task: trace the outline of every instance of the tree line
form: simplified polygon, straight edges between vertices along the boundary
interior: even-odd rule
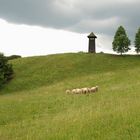
[[[115,34],[114,39],[112,43],[113,49],[114,51],[121,54],[122,55],[124,53],[129,51],[130,50],[132,49],[129,47],[131,44],[131,42],[127,35],[125,30],[123,26],[120,26],[117,30]],[[135,50],[137,54],[140,53],[140,27],[137,32],[136,32],[134,44]]]

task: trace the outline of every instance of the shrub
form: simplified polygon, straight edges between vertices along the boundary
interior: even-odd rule
[[[19,55],[10,55],[12,56],[8,56],[7,59],[10,60],[21,58],[21,56]]]
[[[13,72],[12,65],[7,63],[9,62],[8,61],[6,57],[1,53],[0,54],[0,87],[2,87],[2,85],[6,83],[13,78]]]

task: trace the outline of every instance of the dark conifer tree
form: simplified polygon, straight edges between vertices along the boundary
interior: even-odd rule
[[[138,54],[140,51],[140,28],[139,28],[135,36],[135,41],[134,42],[135,46],[135,50]]]

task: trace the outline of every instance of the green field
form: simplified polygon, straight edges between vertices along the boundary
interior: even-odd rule
[[[80,53],[74,54],[63,54],[33,57],[24,58],[13,60],[11,62],[15,71],[14,79],[7,84],[0,92],[0,140],[140,140],[140,56],[120,56],[105,54],[92,54]],[[69,89],[87,87],[95,86],[99,85],[99,90],[96,94],[76,95],[71,94],[69,95],[65,93],[65,89]]]

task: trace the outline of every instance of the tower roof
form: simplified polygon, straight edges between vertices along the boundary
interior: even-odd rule
[[[95,36],[95,35],[92,31],[89,36],[88,34],[88,38],[97,38],[97,36]]]

